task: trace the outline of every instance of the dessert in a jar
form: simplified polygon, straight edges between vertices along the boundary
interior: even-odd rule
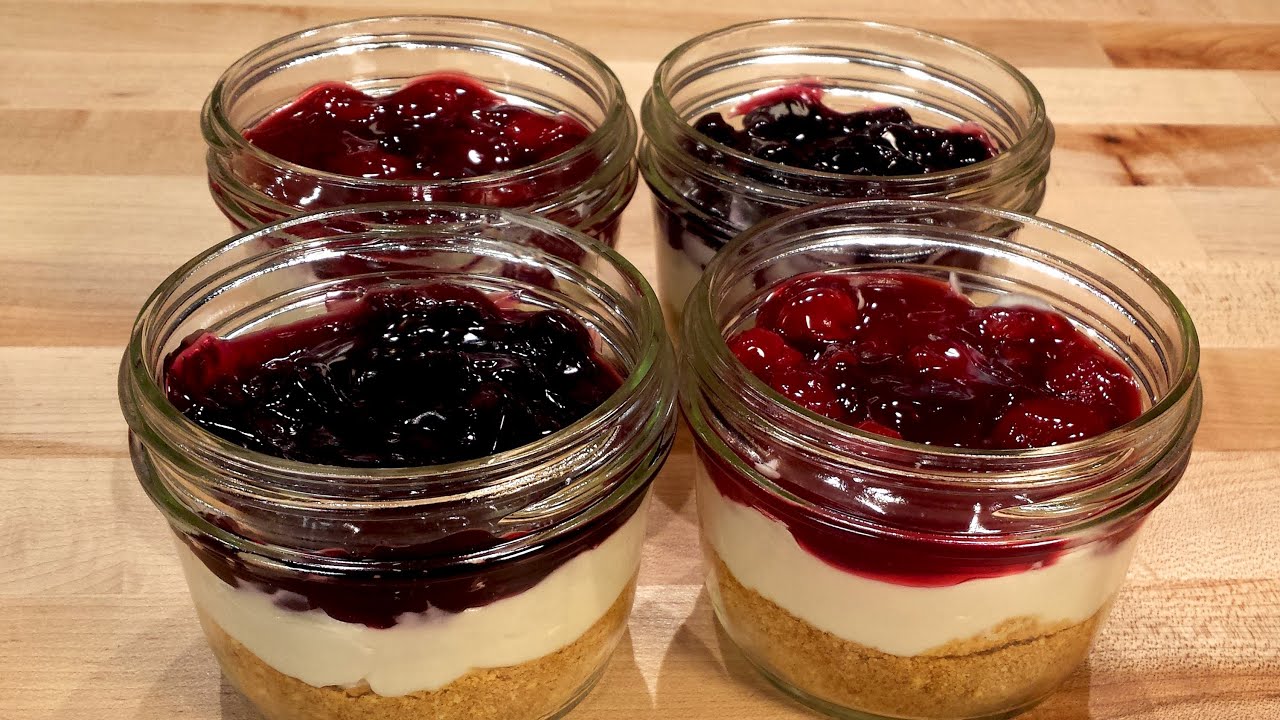
[[[664,304],[676,315],[701,272],[725,243],[761,220],[798,207],[841,200],[893,197],[944,198],[1029,213],[1037,211],[1043,198],[1054,134],[1039,93],[1025,76],[1001,59],[952,39],[909,28],[862,21],[805,18],[746,23],[707,33],[673,50],[660,64],[642,106],[641,171],[653,193],[659,240],[656,247],[660,289]]]
[[[636,124],[616,76],[593,54],[565,40],[525,27],[482,19],[436,16],[403,16],[365,19],[317,27],[282,37],[248,53],[225,71],[212,90],[202,114],[210,189],[215,202],[237,228],[246,229],[302,212],[363,203],[416,201],[457,202],[526,210],[580,230],[608,244],[615,242],[618,218],[636,188]]]
[[[632,265],[589,237],[530,215],[473,206],[413,205],[359,207],[306,215],[244,234],[196,258],[165,281],[142,310],[121,367],[120,390],[138,480],[169,521],[199,619],[226,678],[270,720],[325,720],[368,716],[396,720],[501,720],[554,718],[581,699],[597,679],[627,623],[644,535],[648,488],[670,450],[674,432],[674,362],[656,298]],[[394,271],[317,274],[311,265],[359,248],[393,259]],[[577,264],[545,249],[549,239],[578,248]]]
[[[836,716],[949,720],[1007,717],[1030,707],[1058,687],[1084,659],[1124,579],[1144,519],[1173,490],[1185,469],[1201,410],[1196,333],[1183,307],[1165,285],[1130,258],[1091,238],[1030,216],[935,201],[873,200],[794,211],[763,223],[726,246],[689,297],[682,328],[687,374],[680,401],[695,437],[697,502],[710,599],[726,634],[769,679],[801,701]],[[940,265],[918,261],[942,251],[960,262]]]

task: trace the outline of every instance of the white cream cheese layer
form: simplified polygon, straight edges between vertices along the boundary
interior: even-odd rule
[[[401,616],[395,626],[383,630],[336,620],[320,610],[297,612],[279,608],[270,595],[249,587],[234,588],[218,578],[180,541],[179,553],[195,604],[225,632],[274,669],[314,686],[352,687],[364,680],[376,694],[390,696],[436,690],[474,669],[511,666],[541,658],[577,640],[608,611],[633,578],[638,568],[648,506],[647,499],[632,517],[596,548],[578,554],[531,588],[515,596],[453,614],[435,610]]]
[[[944,587],[910,587],[858,576],[832,566],[802,548],[784,525],[752,508],[722,496],[698,462],[697,499],[703,536],[739,582],[806,622],[846,640],[898,656],[915,656],[952,641],[972,638],[1012,618],[1031,617],[1050,623],[1084,621],[1101,609],[1122,584],[1135,545],[1133,536],[1118,546],[1099,548],[1084,547],[1067,553],[1050,565],[1000,577],[972,580]]]

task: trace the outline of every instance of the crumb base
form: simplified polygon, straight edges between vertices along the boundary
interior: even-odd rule
[[[915,656],[892,655],[836,636],[813,626],[740,583],[714,551],[706,549],[716,591],[712,593],[716,612],[727,633],[766,677],[799,700],[824,713],[846,718],[927,718],[931,720],[989,720],[1011,717],[1032,707],[1060,685],[1087,656],[1094,634],[1106,616],[1107,606],[1083,622],[1048,624],[1033,618],[1013,618],[976,637],[952,641]]]
[[[354,687],[315,687],[274,669],[229,635],[202,611],[198,613],[207,638],[226,678],[269,720],[547,720],[564,714],[590,691],[625,628],[635,590],[634,578],[604,615],[575,641],[546,656],[513,666],[472,670],[440,689],[387,697],[373,692],[364,682]]]

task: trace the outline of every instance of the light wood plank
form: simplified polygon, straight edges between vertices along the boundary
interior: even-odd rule
[[[1096,25],[1093,29],[1106,54],[1117,67],[1154,68],[1270,70],[1280,69],[1280,25],[1266,24],[1243,26],[1232,24],[1129,22]]]
[[[8,143],[5,153],[0,153],[0,174],[13,175],[202,175],[205,171],[205,147],[200,134],[198,112],[194,110],[137,112],[125,110],[63,109],[28,109],[0,107],[0,133]]]
[[[1054,182],[1064,185],[1131,185],[1237,187],[1272,187],[1280,180],[1280,125],[1251,126],[1195,125],[1078,125],[1058,124],[1053,160]]]
[[[201,178],[112,177],[107,179],[45,176],[0,176],[0,218],[13,233],[8,243],[9,262],[0,268],[0,317],[6,321],[0,344],[31,345],[37,337],[43,343],[105,345],[121,342],[140,303],[168,273],[197,252],[231,235],[230,227],[214,207]],[[1239,256],[1239,251],[1222,252],[1220,260],[1204,263],[1206,242],[1221,251],[1225,235],[1218,229],[1236,221],[1237,210],[1229,203],[1217,202],[1220,192],[1210,189],[1178,190],[1177,200],[1166,187],[1109,188],[1067,187],[1053,185],[1041,214],[1078,228],[1116,246],[1152,267],[1176,290],[1198,320],[1205,346],[1266,347],[1280,345],[1280,305],[1253,303],[1252,298],[1275,296],[1279,287],[1275,262],[1265,261],[1270,245],[1261,242],[1262,255]],[[651,222],[646,192],[641,190],[627,211],[621,249],[652,278]],[[92,264],[70,260],[84,243],[105,238],[132,238],[128,243],[97,243]],[[1271,201],[1280,199],[1280,190],[1263,189],[1243,200],[1263,214]],[[100,291],[103,273],[114,280],[109,292]],[[1187,197],[1194,199],[1193,219],[1182,209]],[[67,207],[66,197],[77,197],[79,205]],[[138,232],[142,218],[148,231]]]
[[[769,0],[739,0],[733,4],[734,12],[759,17],[820,15],[825,16],[852,16],[891,20],[917,20],[927,18],[1006,20],[1107,20],[1140,19],[1158,16],[1168,20],[1183,19],[1197,21],[1221,16],[1221,11],[1208,0],[1081,0],[1074,2],[1028,2],[1024,0],[919,0],[908,5],[892,0],[865,0],[852,7],[823,0],[794,0],[783,7]],[[590,9],[598,6],[597,0],[553,0],[554,8],[568,10]],[[651,0],[623,0],[611,4],[630,10],[641,10],[653,7]]]
[[[1280,71],[1273,71],[1269,72],[1255,72],[1243,74],[1243,78],[1246,84],[1272,116],[1280,122]]]
[[[788,8],[793,16],[818,13],[825,16],[855,14],[860,17],[888,17],[912,19],[918,23],[942,17],[964,20],[1061,20],[1076,21],[1099,20],[1147,20],[1155,17],[1164,20],[1209,21],[1253,17],[1265,20],[1268,12],[1267,0],[1089,0],[1071,3],[1041,3],[1022,0],[933,0],[906,6],[887,0],[866,0],[852,8],[819,0],[806,0],[805,4]],[[689,20],[711,15],[765,17],[779,17],[779,8],[757,0],[721,7],[674,8],[653,0],[630,0],[608,4],[610,10],[657,13],[665,11]],[[515,0],[481,0],[470,5],[473,13],[491,15],[517,7],[535,9],[548,16],[565,14],[569,11],[591,12],[600,10],[600,3],[592,0],[538,0],[530,4]],[[291,0],[287,4],[269,0],[225,0],[219,4],[249,6],[327,7],[344,5],[344,0]],[[377,6],[381,11],[422,12],[421,6],[410,0],[380,0]],[[196,4],[186,0],[141,0],[149,4],[182,6]],[[98,0],[100,5],[137,4],[140,0]],[[48,0],[54,3],[84,4],[86,0]]]
[[[0,319],[0,343],[31,344],[35,341],[63,345],[99,345],[122,344],[143,301],[167,275],[196,253],[232,235],[230,226],[211,203],[203,178],[134,177],[106,179],[47,176],[0,178],[0,221],[6,229],[6,263],[0,269]]]
[[[1263,125],[1274,123],[1274,119],[1235,71],[1214,70],[1025,68],[1026,72],[1044,96],[1048,113],[1055,123],[1072,124],[1120,124]]]
[[[1239,22],[1262,23],[1274,23],[1280,20],[1280,6],[1270,0],[1212,0],[1214,11],[1229,20]]]
[[[21,51],[0,50],[0,81],[8,90],[7,104],[29,111],[62,110],[90,110],[99,112],[126,109],[154,111],[198,111],[209,91],[230,61],[224,54],[111,52]]]
[[[1273,222],[1280,198],[1271,188],[1222,188],[1193,190],[1181,189],[1170,190],[1171,195],[1193,233],[1213,258],[1237,258],[1245,260],[1280,259],[1280,229]],[[1253,298],[1260,303],[1263,298]]]
[[[147,38],[137,38],[125,27],[117,32],[131,35],[131,44],[108,46],[101,37],[94,40],[96,51],[62,46],[41,46],[30,40],[31,47],[1,53],[0,71],[9,82],[31,83],[33,89],[56,96],[85,97],[74,92],[75,87],[60,87],[31,82],[39,77],[62,78],[77,71],[92,77],[119,72],[118,82],[109,88],[111,101],[139,106],[148,98],[173,103],[162,90],[176,90],[178,96],[210,87],[213,77],[180,83],[174,81],[184,73],[194,76],[214,66],[213,78],[226,65],[251,47],[242,34],[224,48],[216,45],[201,53],[186,51],[177,43],[181,38],[159,33]],[[612,60],[642,60],[651,71],[661,57],[692,36],[734,23],[757,18],[753,15],[708,13],[691,18],[678,10],[655,8],[634,10],[620,17],[617,9],[593,9],[555,16],[527,15],[528,6],[518,6],[521,12],[500,8],[494,17],[535,23],[540,29],[571,39]],[[974,44],[1018,66],[1111,67],[1114,63],[1088,23],[1068,21],[1008,20],[995,25],[989,21],[948,18],[916,18],[912,26]],[[292,17],[278,20],[282,32],[348,18],[321,6],[299,7],[294,15],[299,21],[289,29],[283,27]],[[177,4],[167,11],[175,15],[192,14],[192,20],[222,22],[222,15],[207,7]],[[238,10],[242,16],[263,16],[268,25],[275,25],[276,15],[248,5]],[[121,7],[104,7],[99,2],[81,9],[92,16],[120,13]],[[168,66],[174,73],[155,86],[145,81]],[[1120,22],[1118,28],[1142,27]],[[395,7],[385,7],[377,12],[393,12]],[[78,58],[102,62],[77,62]]]

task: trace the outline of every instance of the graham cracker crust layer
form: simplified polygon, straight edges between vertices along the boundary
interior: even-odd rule
[[[508,667],[473,670],[438,690],[419,692],[401,696],[381,696],[371,691],[365,683],[353,688],[312,686],[274,669],[225,632],[203,612],[198,613],[212,649],[225,675],[258,709],[267,720],[540,720],[553,717],[581,698],[612,651],[626,625],[635,590],[634,578],[607,612],[578,639],[555,652],[532,661]]]
[[[719,593],[727,633],[764,669],[805,696],[855,711],[890,717],[951,719],[991,717],[1029,706],[1059,686],[1087,656],[1094,633],[1106,616],[1107,606],[1079,624],[1046,624],[1034,618],[1013,618],[975,637],[951,641],[918,656],[895,656],[839,637],[811,625],[741,584],[714,551],[706,548]]]

